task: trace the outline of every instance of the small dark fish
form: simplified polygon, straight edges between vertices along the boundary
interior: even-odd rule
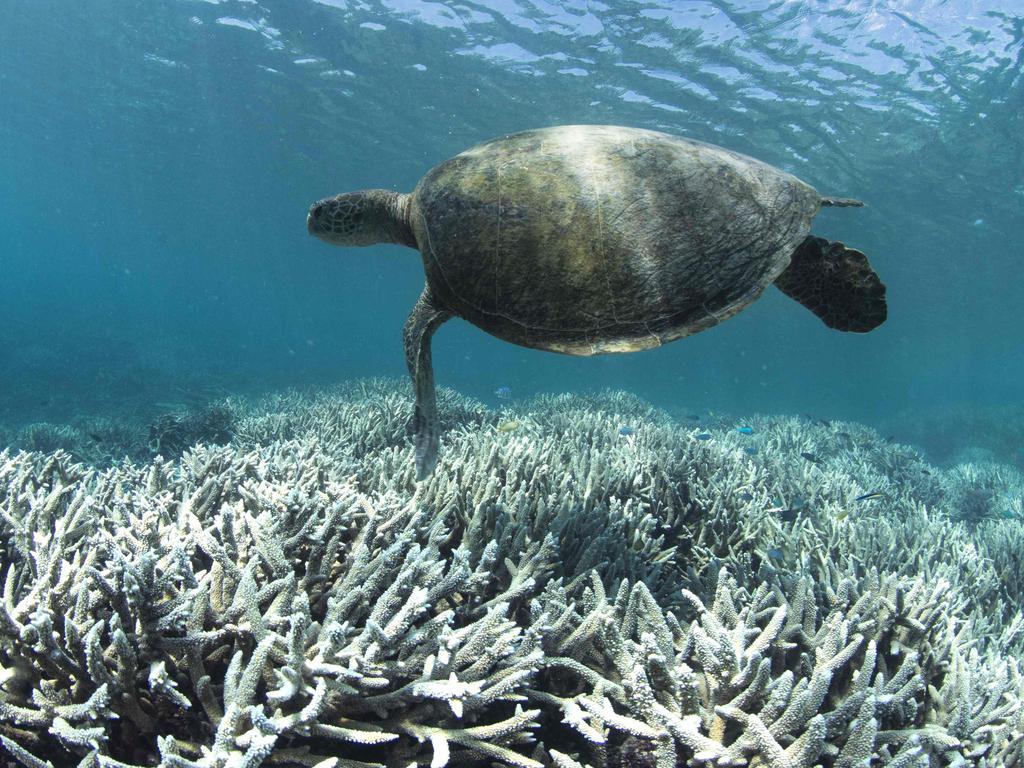
[[[787,522],[792,522],[796,520],[800,512],[804,510],[807,505],[806,501],[799,497],[795,497],[789,507],[782,507],[780,502],[775,499],[771,500],[774,507],[766,510],[771,513],[777,513],[782,521]]]
[[[686,417],[689,421],[691,421],[695,422],[700,421],[701,418],[699,414],[691,414]]]
[[[1007,520],[1012,520],[1017,518],[1016,514],[1009,510],[1004,510],[1000,515],[1002,519]]]
[[[747,492],[743,492],[740,496],[741,500],[748,502],[753,500],[753,494]]]
[[[736,428],[736,431],[740,434],[747,435],[751,435],[754,433],[754,429],[752,427],[744,425]]]
[[[93,441],[98,442],[102,442],[102,435],[95,432],[89,432],[88,435]]]
[[[815,464],[820,465],[825,464],[822,460],[814,454],[809,452],[801,452],[801,456],[805,459]]]
[[[706,432],[702,432],[695,436],[697,440],[706,441],[711,439],[712,435]]]
[[[873,500],[887,497],[885,493],[878,491],[873,491],[859,496],[854,500],[859,501]]]
[[[630,436],[635,434],[637,430],[631,426],[623,425],[618,430],[618,434],[621,436]]]
[[[747,446],[743,448],[744,452],[750,455],[756,455],[758,452],[758,448],[751,446]]]
[[[929,476],[933,475],[932,474],[932,472],[926,469],[922,469],[921,472],[926,475]]]
[[[506,386],[501,386],[494,390],[494,394],[498,399],[505,400],[511,399],[512,391],[510,387]]]

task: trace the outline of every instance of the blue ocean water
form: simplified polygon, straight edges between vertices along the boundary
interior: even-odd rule
[[[456,320],[443,326],[433,343],[437,382],[487,400],[503,385],[519,396],[610,387],[632,391],[661,406],[851,418],[879,426],[1019,406],[1024,378],[1024,316],[1020,282],[1024,234],[1024,11],[1017,0],[949,0],[549,2],[388,0],[68,2],[0,0],[0,419],[9,424],[61,420],[282,387],[301,387],[371,375],[405,376],[401,327],[424,282],[418,255],[394,245],[339,250],[307,236],[307,205],[323,196],[368,186],[408,191],[431,166],[480,141],[516,130],[566,123],[609,123],[656,129],[730,147],[791,171],[827,194],[861,198],[867,208],[821,212],[814,231],[864,250],[888,287],[889,320],[870,335],[840,334],[775,290],[720,327],[650,352],[580,359],[513,347]],[[964,426],[963,446],[980,441]]]

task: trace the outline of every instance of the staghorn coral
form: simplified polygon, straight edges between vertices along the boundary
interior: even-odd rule
[[[575,607],[563,591],[549,589],[544,602],[560,606],[559,632],[544,636],[548,670],[560,667],[577,676],[582,688],[570,698],[532,689],[531,698],[562,708],[564,721],[576,730],[593,765],[604,763],[609,732],[648,741],[655,766],[673,766],[680,762],[727,766],[763,763],[774,768],[865,765],[875,757],[883,764],[977,761],[981,764],[1010,765],[1024,756],[1019,718],[1023,682],[1016,661],[982,659],[937,599],[945,584],[929,589],[919,580],[877,577],[860,584],[845,579],[839,592],[830,594],[827,612],[819,617],[810,580],[794,580],[786,596],[777,584],[746,593],[723,569],[711,607],[691,592],[687,594],[698,614],[687,629],[661,610],[643,583],[621,588],[613,601],[607,598],[597,579]],[[983,762],[994,754],[1006,762]],[[927,683],[943,679],[938,691]]]
[[[71,755],[103,755],[102,763],[148,764],[159,757],[169,765],[255,765],[272,753],[299,765],[328,759],[339,741],[370,753],[375,745],[388,744],[388,755],[470,751],[523,767],[537,764],[505,746],[528,737],[536,712],[515,707],[508,695],[538,663],[536,630],[509,621],[513,603],[551,556],[550,543],[538,543],[501,567],[494,563],[495,546],[473,558],[465,546],[452,549],[443,523],[393,498],[373,506],[336,475],[339,468],[310,447],[292,443],[249,454],[209,449],[192,453],[176,482],[167,477],[165,465],[97,474],[66,465],[58,454],[43,463],[30,456],[4,457],[1,478],[7,487],[5,515],[13,531],[0,619],[4,632],[0,729],[12,754],[65,765]]]
[[[956,465],[944,474],[947,503],[951,517],[970,526],[975,526],[983,521],[998,519],[1020,519],[1024,514],[1024,475],[1013,467],[992,463],[977,464],[968,463]]]
[[[631,396],[547,397],[501,415],[450,393],[443,462],[428,483],[414,484],[407,434],[410,401],[390,382],[370,380],[329,392],[226,403],[237,416],[232,446],[194,448],[175,461],[96,469],[73,463],[67,454],[0,454],[0,551],[4,568],[0,631],[0,752],[24,765],[329,766],[490,763],[518,766],[788,766],[1020,765],[1024,726],[1018,579],[1000,572],[1019,562],[1023,544],[1014,520],[967,528],[942,511],[944,476],[913,453],[856,426],[759,417],[745,436],[723,420],[709,441]],[[783,515],[773,501],[783,494],[807,500],[795,514]],[[855,499],[882,482],[886,497],[865,503]],[[506,434],[493,428],[512,415],[522,426]]]
[[[190,446],[199,443],[225,444],[231,441],[233,434],[235,415],[232,409],[225,405],[209,405],[203,408],[161,415],[148,426],[148,446],[152,453],[165,457],[173,457],[179,455]]]
[[[121,460],[144,460],[153,456],[146,443],[145,430],[142,425],[122,418],[116,419],[93,416],[76,418],[70,425],[56,425],[43,422],[31,423],[21,428],[11,438],[8,444],[15,448],[43,452],[65,451],[79,461],[95,466],[109,466]]]
[[[83,440],[79,431],[68,425],[59,425],[46,422],[35,422],[22,427],[18,432],[14,441],[15,445],[29,451],[52,452],[59,450],[70,451]]]
[[[1020,435],[1024,426],[1024,406],[1017,404],[987,406],[972,402],[946,405],[923,411],[917,409],[912,413],[906,413],[890,418],[888,428],[902,437],[924,446],[931,458],[939,464],[973,461],[969,456],[999,457],[1003,461],[1024,470],[1024,449],[1021,445]]]

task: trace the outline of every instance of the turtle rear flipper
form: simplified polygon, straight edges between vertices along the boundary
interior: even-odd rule
[[[775,281],[775,285],[787,295],[807,307],[830,327],[842,331],[867,332],[881,325],[887,317],[886,289],[862,252],[846,247],[843,243],[809,235],[794,253],[789,266]]]

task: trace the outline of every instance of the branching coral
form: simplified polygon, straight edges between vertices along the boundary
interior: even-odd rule
[[[102,755],[122,762],[146,764],[159,752],[168,765],[254,765],[271,754],[310,764],[329,758],[342,742],[351,754],[387,743],[389,755],[450,754],[463,750],[523,767],[537,764],[508,746],[528,738],[537,711],[516,707],[514,692],[536,668],[540,657],[536,630],[510,621],[516,605],[552,556],[550,540],[528,548],[502,567],[494,562],[495,545],[477,554],[453,544],[443,523],[393,499],[373,505],[344,481],[331,480],[333,466],[313,448],[284,443],[260,454],[218,450],[197,451],[189,457],[189,471],[173,481],[162,467],[73,477],[78,470],[55,459],[33,465],[31,457],[3,458],[5,515],[13,534],[2,609],[4,683],[0,718],[10,751],[65,765],[69,755]]]
[[[1024,475],[1012,467],[996,464],[967,464],[956,465],[944,475],[950,517],[974,527],[983,521],[998,519],[1021,519],[1024,502]]]
[[[804,579],[792,582],[789,596],[766,584],[749,594],[722,570],[712,606],[688,592],[698,614],[687,629],[662,612],[643,584],[621,588],[615,600],[607,599],[597,580],[576,608],[564,592],[550,587],[545,600],[561,607],[560,631],[545,636],[548,669],[562,668],[578,676],[581,690],[572,697],[557,697],[545,691],[530,691],[540,703],[560,706],[566,723],[576,729],[593,764],[603,764],[610,732],[651,742],[654,764],[672,766],[680,760],[724,766],[764,764],[777,768],[866,765],[873,757],[888,765],[929,756],[955,762],[992,755],[1023,757],[1018,721],[1022,684],[1016,661],[982,661],[968,640],[954,633],[954,622],[936,599],[943,584],[930,591],[919,581],[891,578],[859,584],[846,580],[824,616],[817,618],[812,584]],[[942,678],[941,690],[930,689],[927,681]],[[941,673],[939,667],[953,659],[953,669]],[[573,658],[558,658],[568,645]]]
[[[1017,564],[1024,544],[1010,520],[968,529],[929,507],[946,497],[918,456],[844,425],[812,425],[789,419],[754,419],[752,436],[720,424],[708,440],[628,396],[542,398],[515,416],[521,427],[505,434],[493,428],[503,416],[446,392],[450,420],[441,466],[428,483],[414,484],[406,434],[409,401],[389,382],[365,382],[332,394],[278,396],[253,405],[230,404],[238,416],[233,446],[193,448],[178,460],[91,470],[62,454],[0,454],[0,751],[22,765],[201,768],[268,765],[371,766],[494,762],[523,768],[705,765],[786,768],[928,765],[1014,766],[1022,763],[1024,681],[1014,657],[1024,645],[1024,621],[1013,614],[1020,584],[1000,572]],[[777,497],[799,493],[806,503],[783,515]],[[865,504],[856,499],[876,483],[886,495]]]
[[[225,405],[211,405],[201,409],[161,415],[148,426],[148,446],[151,452],[167,458],[176,457],[193,444],[200,443],[224,444],[230,442],[233,436],[235,415],[232,409]]]

